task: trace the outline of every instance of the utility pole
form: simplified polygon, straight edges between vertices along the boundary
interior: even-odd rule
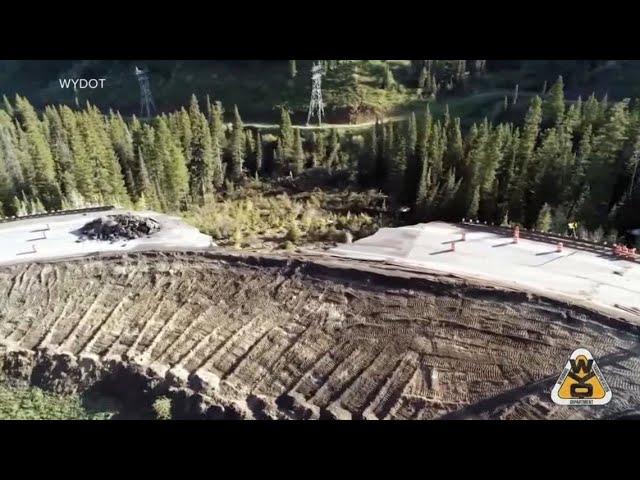
[[[152,97],[151,92],[148,75],[148,71],[139,69],[136,65],[135,72],[140,86],[141,102],[141,116],[145,116],[144,114],[146,111],[146,117],[151,117],[151,112],[156,110],[154,102]]]
[[[324,105],[322,97],[321,85],[322,73],[322,65],[319,63],[314,63],[311,70],[312,78],[312,90],[310,104],[308,113],[307,126],[315,112],[317,116],[319,125],[321,125],[324,112]]]

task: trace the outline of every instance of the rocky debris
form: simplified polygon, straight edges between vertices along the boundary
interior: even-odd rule
[[[214,391],[218,389],[220,382],[220,378],[213,373],[200,369],[199,369],[188,377],[188,384],[190,388],[197,392],[203,392]]]
[[[131,214],[120,214],[116,215],[111,215],[98,218],[84,225],[80,231],[84,239],[115,241],[121,239],[125,239],[130,240],[150,235],[160,230],[160,223],[154,219],[149,217],[144,217]]]
[[[30,381],[35,362],[35,353],[27,349],[19,348],[12,348],[7,350],[0,362],[0,379],[8,382],[9,384],[16,385],[28,384]]]
[[[235,420],[242,419],[264,419],[287,418],[279,413],[273,401],[264,396],[250,395],[243,400],[239,398],[225,398],[213,393],[220,381],[217,375],[200,369],[189,376],[188,370],[178,366],[169,369],[167,365],[154,363],[147,366],[134,360],[126,360],[118,356],[101,357],[95,354],[84,353],[78,356],[68,352],[59,352],[48,346],[34,350],[25,349],[6,342],[0,342],[0,380],[12,386],[23,387],[31,385],[59,394],[98,392],[117,398],[128,408],[142,412],[157,399],[166,396],[171,399],[174,418],[189,419],[201,418]],[[186,383],[192,383],[204,391],[212,392],[213,397],[186,387]]]
[[[328,420],[352,420],[352,413],[342,407],[338,403],[334,402],[321,412],[320,418]]]
[[[180,388],[188,386],[189,380],[189,372],[181,366],[175,366],[168,371],[166,375],[166,379],[168,383],[172,386]]]
[[[254,418],[258,420],[270,420],[288,418],[279,412],[276,403],[266,396],[254,394],[249,394],[246,398],[247,407],[251,412]]]
[[[291,418],[300,419],[320,419],[320,411],[319,407],[308,402],[302,394],[294,391],[290,391],[281,395],[281,396],[276,399],[276,405],[281,409],[288,412]]]

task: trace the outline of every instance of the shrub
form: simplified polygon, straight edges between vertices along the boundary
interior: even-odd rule
[[[294,220],[290,225],[287,231],[285,238],[288,241],[294,244],[298,243],[302,237],[302,233],[297,224]]]
[[[172,416],[171,417],[172,403],[170,398],[163,396],[156,399],[153,403],[153,409],[157,419],[162,420],[170,420]]]

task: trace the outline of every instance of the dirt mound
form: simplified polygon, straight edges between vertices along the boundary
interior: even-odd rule
[[[265,256],[243,257],[219,254],[167,253],[130,255],[43,264],[22,264],[0,269],[0,376],[19,377],[55,391],[90,388],[95,382],[111,378],[110,396],[156,392],[192,404],[212,418],[335,418],[424,419],[448,416],[491,418],[577,418],[608,417],[640,409],[640,360],[637,333],[604,323],[600,315],[567,305],[493,288],[479,288],[411,274],[384,274],[378,269],[361,270],[356,262],[337,261],[325,264]],[[553,405],[549,392],[571,353],[578,345],[590,349],[615,395],[608,406],[576,409]],[[133,369],[155,372],[126,379]],[[44,349],[55,353],[32,361]]]
[[[130,240],[150,235],[160,230],[160,223],[152,218],[148,217],[143,217],[130,214],[118,214],[98,218],[88,223],[81,229],[81,233],[85,238],[92,239],[107,240],[111,241],[121,239],[126,239]]]

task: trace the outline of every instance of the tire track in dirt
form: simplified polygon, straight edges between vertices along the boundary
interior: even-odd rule
[[[28,349],[48,346],[54,350],[136,360],[145,365],[160,364],[194,375],[197,371],[218,377],[217,396],[238,403],[255,394],[274,404],[286,393],[330,415],[360,418],[436,418],[440,416],[478,416],[482,418],[571,418],[575,414],[550,405],[548,387],[554,383],[569,355],[578,345],[592,351],[615,392],[611,404],[600,410],[586,410],[579,415],[608,417],[640,407],[640,379],[637,358],[638,333],[619,321],[579,308],[492,288],[481,292],[477,287],[410,274],[363,268],[362,264],[334,261],[332,265],[278,258],[165,252],[155,255],[148,253],[36,264],[21,264],[0,268],[0,340],[5,344]]]

